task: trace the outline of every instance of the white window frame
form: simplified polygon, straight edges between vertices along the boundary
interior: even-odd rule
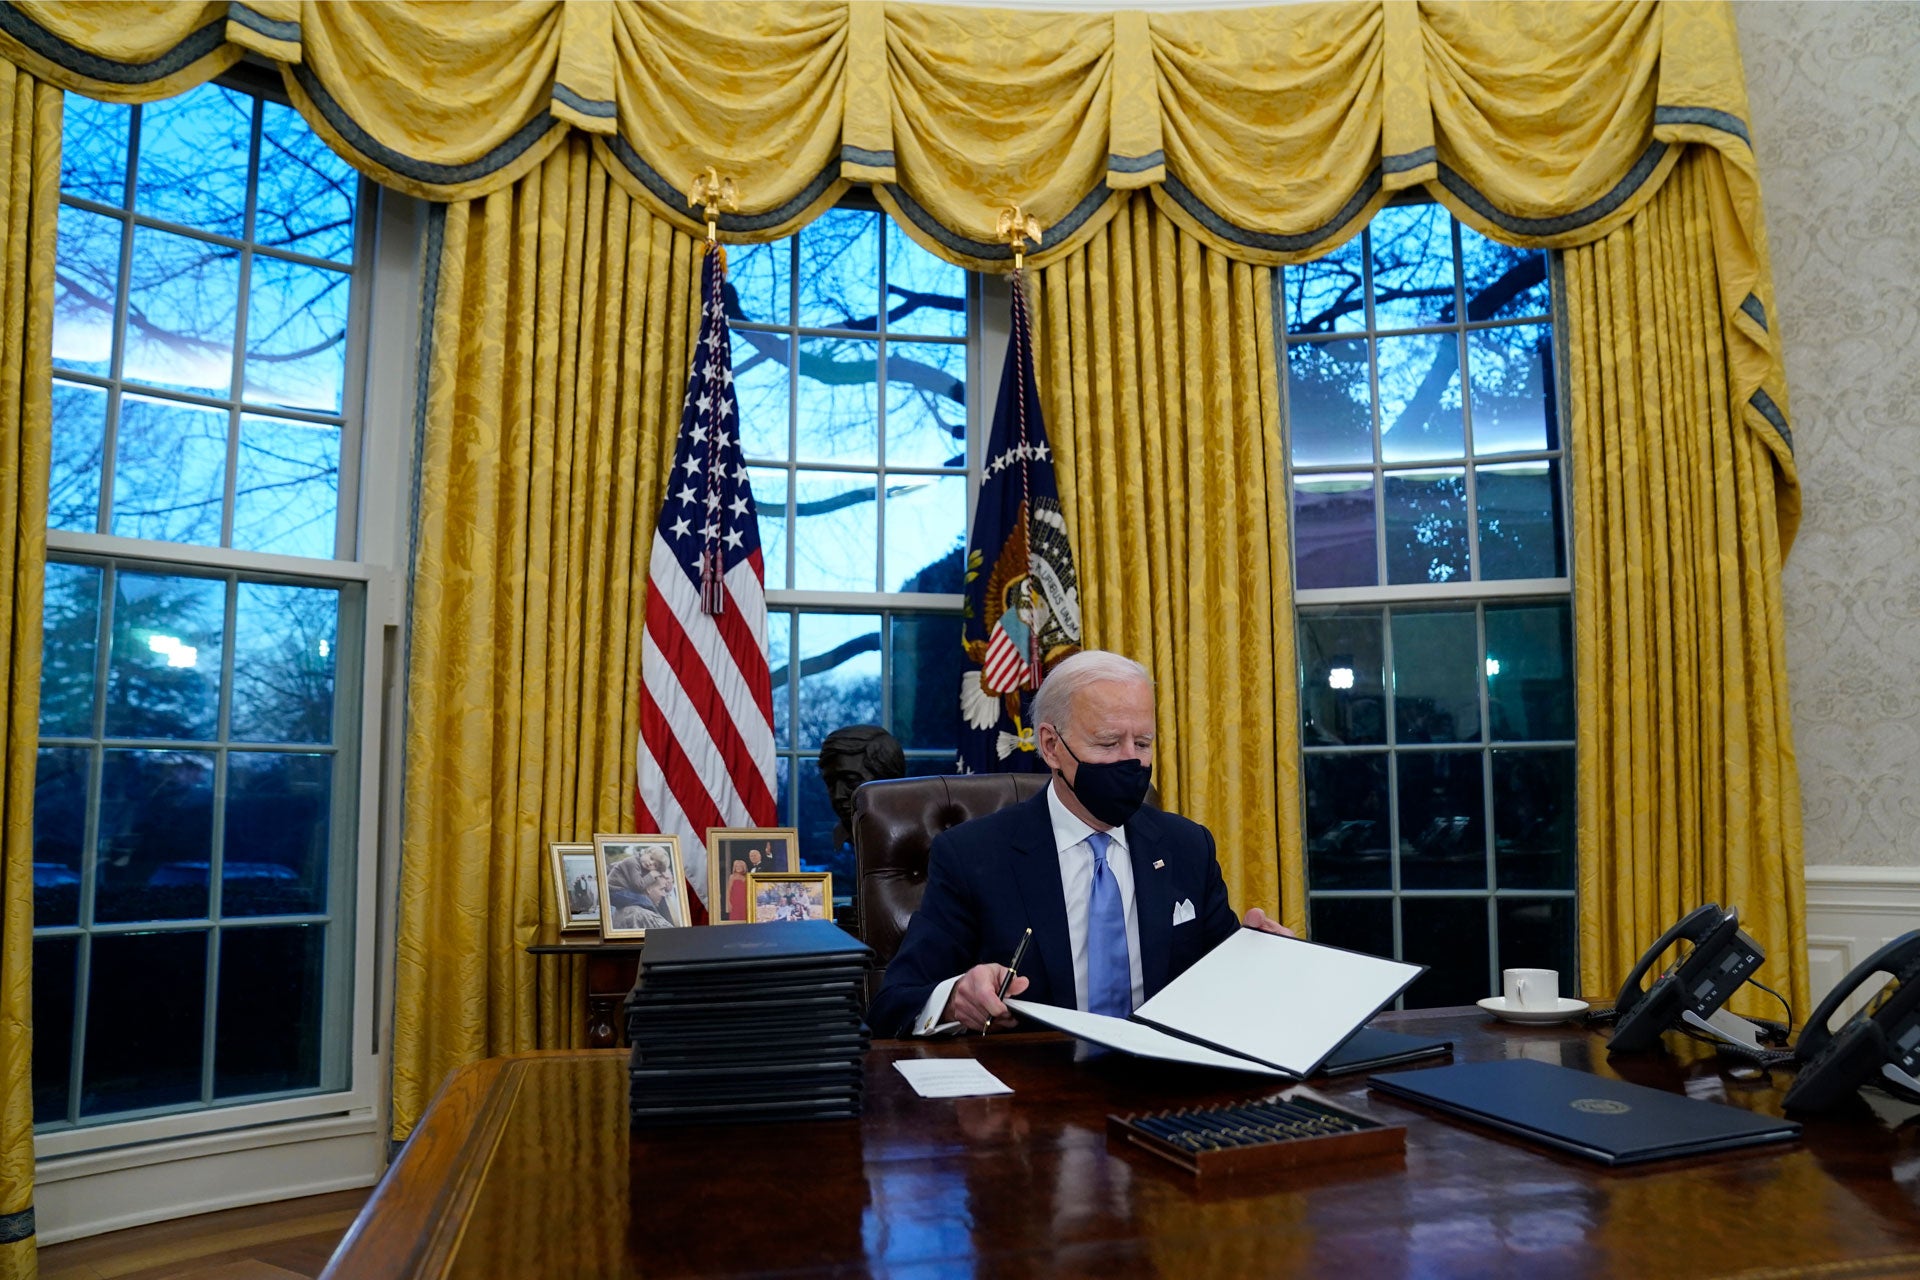
[[[399,818],[405,608],[423,238],[424,205],[362,179],[354,256],[354,297],[350,319],[337,548],[355,559],[318,559],[65,531],[49,531],[48,552],[114,557],[140,568],[186,566],[359,584],[363,590],[357,744],[338,744],[357,753],[357,809],[353,832],[350,982],[325,1000],[349,999],[344,1089],[55,1129],[35,1136],[39,1238],[44,1243],[210,1209],[372,1183],[384,1164]],[[130,1193],[126,1172],[161,1163],[196,1169],[194,1177],[180,1180],[145,1175]],[[246,1153],[286,1146],[284,1155]]]
[[[1465,485],[1468,502],[1467,528],[1470,569],[1480,565],[1477,465],[1554,456],[1558,471],[1560,536],[1565,573],[1547,578],[1482,580],[1470,576],[1442,583],[1390,583],[1385,582],[1384,478],[1389,472],[1456,465],[1452,459],[1423,463],[1386,463],[1382,454],[1378,416],[1378,366],[1372,343],[1378,334],[1369,290],[1363,329],[1331,335],[1333,340],[1356,339],[1369,344],[1369,376],[1375,383],[1372,463],[1310,468],[1300,474],[1371,471],[1375,479],[1380,583],[1370,586],[1295,590],[1293,618],[1296,638],[1303,613],[1332,607],[1381,609],[1386,690],[1392,692],[1391,610],[1397,607],[1454,605],[1475,610],[1479,652],[1486,652],[1484,605],[1510,602],[1573,603],[1571,491],[1571,455],[1565,377],[1564,317],[1558,252],[1549,250],[1547,276],[1555,384],[1547,390],[1556,407],[1559,434],[1558,449],[1483,457],[1472,451],[1470,360],[1463,345],[1461,380]],[[1303,886],[1309,923],[1315,900],[1391,902],[1394,957],[1405,955],[1401,901],[1482,899],[1486,904],[1489,994],[1497,992],[1501,964],[1498,904],[1505,900],[1578,899],[1577,883],[1565,889],[1500,888],[1492,861],[1492,755],[1503,750],[1574,749],[1572,740],[1498,741],[1487,736],[1489,691],[1480,677],[1481,742],[1402,746],[1393,740],[1391,714],[1381,744],[1315,747],[1300,743],[1302,817],[1306,813],[1305,762],[1311,756],[1382,756],[1392,764],[1402,753],[1421,754],[1443,750],[1476,751],[1484,761],[1482,793],[1490,860],[1487,885],[1479,889],[1401,889],[1400,850],[1392,846],[1390,887],[1370,889],[1313,889],[1309,855],[1303,854]],[[1273,309],[1283,421],[1288,413],[1288,348],[1294,343],[1287,329],[1283,267],[1273,273]],[[1437,333],[1454,335],[1501,327],[1507,323],[1474,325],[1463,318],[1449,324],[1386,330],[1390,335]],[[1396,771],[1389,771],[1387,800],[1391,831],[1398,829],[1400,799]],[[1291,511],[1296,473],[1288,447],[1285,499]],[[1297,566],[1297,528],[1289,518],[1289,562]],[[1292,677],[1298,690],[1306,672],[1298,661]],[[1459,228],[1452,237],[1456,266],[1460,265]],[[1404,995],[1392,1007],[1406,1008]]]

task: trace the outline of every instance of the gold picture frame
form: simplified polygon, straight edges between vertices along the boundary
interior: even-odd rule
[[[556,908],[560,933],[599,932],[601,917],[600,876],[593,843],[553,842],[549,846]]]
[[[781,920],[834,920],[832,877],[830,872],[748,874],[749,921],[757,923]]]
[[[748,922],[746,878],[752,874],[791,873],[800,871],[797,828],[709,828],[706,844],[708,868],[707,905],[710,922],[720,925]]]
[[[595,833],[593,846],[600,894],[600,934],[603,939],[643,939],[650,929],[687,926],[690,917],[684,867],[677,834]]]

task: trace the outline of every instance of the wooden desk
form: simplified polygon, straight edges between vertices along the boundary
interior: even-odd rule
[[[960,1275],[1237,1276],[1783,1276],[1818,1267],[1823,1277],[1920,1275],[1920,1124],[1889,1132],[1864,1111],[1808,1123],[1803,1141],[1774,1148],[1613,1171],[1465,1127],[1365,1091],[1364,1077],[1321,1082],[1325,1094],[1409,1129],[1405,1156],[1203,1184],[1145,1154],[1107,1143],[1106,1113],[1245,1098],[1267,1091],[1249,1078],[1116,1058],[1076,1063],[1074,1043],[1049,1035],[1011,1035],[955,1042],[879,1042],[870,1056],[866,1115],[857,1121],[628,1133],[624,1054],[581,1051],[494,1059],[453,1074],[329,1264],[325,1277],[766,1276]],[[1387,1026],[1456,1039],[1455,1061],[1529,1056],[1774,1113],[1780,1090],[1725,1078],[1703,1048],[1670,1039],[1670,1053],[1608,1062],[1600,1035],[1577,1028],[1508,1028],[1473,1010],[1387,1015]],[[896,1058],[973,1054],[1017,1091],[1013,1096],[952,1101],[919,1100],[890,1066]]]

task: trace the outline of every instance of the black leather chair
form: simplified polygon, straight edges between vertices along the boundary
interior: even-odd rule
[[[861,937],[875,952],[875,968],[870,977],[870,990],[877,990],[881,974],[899,948],[910,919],[925,893],[931,842],[941,831],[1031,796],[1045,785],[1049,775],[1038,773],[907,777],[866,783],[855,791],[852,833],[856,872],[856,896]]]

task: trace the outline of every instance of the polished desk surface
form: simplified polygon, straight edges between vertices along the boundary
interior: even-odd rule
[[[1203,1182],[1147,1154],[1107,1141],[1106,1114],[1259,1097],[1274,1085],[1250,1077],[1123,1058],[1077,1061],[1074,1042],[1050,1035],[1020,1034],[938,1042],[877,1042],[868,1061],[866,1113],[860,1120],[628,1132],[625,1052],[562,1051],[488,1060],[453,1074],[331,1261],[326,1277],[847,1276],[1255,1275],[1412,1276],[1920,1276],[1920,1122],[1891,1128],[1861,1106],[1835,1118],[1810,1120],[1796,1144],[1613,1170],[1476,1130],[1366,1090],[1364,1075],[1313,1082],[1320,1095],[1408,1129],[1405,1155]],[[1499,1025],[1475,1009],[1388,1014],[1375,1025],[1454,1039],[1454,1061],[1531,1057],[1777,1115],[1781,1088],[1731,1078],[1704,1048],[1669,1035],[1665,1053],[1609,1060],[1598,1030]],[[1016,1091],[1008,1097],[920,1100],[891,1066],[899,1058],[973,1056]]]

